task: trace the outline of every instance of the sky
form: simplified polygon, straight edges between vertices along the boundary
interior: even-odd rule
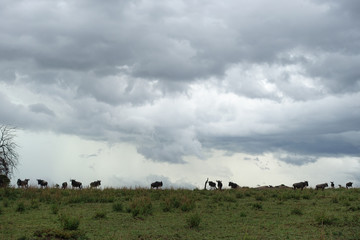
[[[337,185],[352,181],[356,187],[360,187],[360,13],[360,2],[356,0],[295,0],[255,1],[235,0],[222,1],[208,0],[183,0],[161,1],[157,0],[95,1],[0,0],[0,78],[0,124],[16,127],[16,142],[18,146],[19,164],[12,178],[13,185],[18,178],[30,178],[30,184],[36,185],[36,178],[42,178],[53,184],[75,179],[88,186],[91,181],[102,180],[102,187],[149,187],[151,182],[159,180],[168,188],[203,188],[205,180],[222,180],[225,186],[230,180],[242,186],[287,185],[307,180],[310,186],[332,181]]]

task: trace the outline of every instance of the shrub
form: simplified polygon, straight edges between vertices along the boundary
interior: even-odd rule
[[[94,215],[94,219],[102,219],[106,218],[106,213],[104,212],[98,212]]]
[[[83,232],[79,231],[65,231],[54,229],[43,229],[39,230],[36,230],[33,235],[35,238],[35,239],[70,239],[85,240],[89,239]],[[30,238],[33,239],[34,239],[34,238]]]
[[[303,213],[301,209],[299,208],[294,208],[291,212],[292,215],[303,215]]]
[[[139,215],[151,215],[153,210],[151,201],[149,197],[137,197],[139,198],[134,198],[130,205],[130,212],[132,213],[133,217],[135,217]]]
[[[198,213],[194,213],[196,214],[193,214],[187,218],[187,223],[189,228],[198,228],[200,224],[201,220],[201,218],[199,214]]]
[[[80,224],[80,219],[76,217],[74,217],[62,215],[60,218],[61,225],[64,231],[65,230],[77,230]]]
[[[254,203],[253,205],[252,203],[252,208],[255,210],[262,210],[263,207],[262,206],[260,203]]]
[[[320,225],[333,225],[338,220],[335,216],[329,215],[325,213],[322,213],[315,216],[315,221]]]
[[[57,214],[59,210],[59,209],[58,205],[54,204],[51,206],[51,211],[53,214]]]
[[[22,213],[25,211],[25,204],[23,202],[19,202],[16,208],[16,211]]]
[[[121,202],[116,202],[118,203],[115,203],[112,205],[113,211],[118,212],[122,212],[123,210],[123,206]]]

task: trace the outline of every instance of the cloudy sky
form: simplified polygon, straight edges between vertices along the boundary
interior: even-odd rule
[[[187,0],[161,1],[157,0],[97,1],[0,0],[0,123],[17,127],[19,163],[12,180],[29,178],[34,185],[36,178],[42,178],[53,184],[75,178],[87,185],[93,180],[102,179],[103,186],[124,187],[148,186],[153,180],[163,180],[167,187],[203,187],[206,178],[222,180],[226,184],[231,180],[243,186],[291,184],[297,181],[308,180],[311,186],[324,182],[335,181],[335,185],[353,181],[355,186],[360,186],[360,17],[360,2],[356,0],[311,0],[239,1]]]

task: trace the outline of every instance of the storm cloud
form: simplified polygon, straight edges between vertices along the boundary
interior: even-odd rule
[[[211,149],[222,150],[230,154],[243,153],[258,155],[271,153],[281,161],[296,165],[314,162],[320,157],[360,156],[360,69],[360,30],[358,9],[360,5],[359,1],[308,1],[304,0],[252,1],[123,1],[13,1],[5,0],[0,2],[0,14],[5,21],[0,21],[0,123],[14,125],[29,131],[48,131],[111,143],[126,142],[134,145],[139,153],[147,159],[155,162],[186,163],[183,157],[192,156],[206,160]]]

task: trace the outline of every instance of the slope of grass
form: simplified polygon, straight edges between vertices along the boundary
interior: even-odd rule
[[[360,189],[330,189],[323,191],[308,189],[301,191],[294,191],[290,189],[244,189],[217,191],[171,189],[161,190],[137,189],[106,189],[102,190],[92,189],[75,190],[47,189],[17,189],[0,189],[0,239],[360,239]]]

